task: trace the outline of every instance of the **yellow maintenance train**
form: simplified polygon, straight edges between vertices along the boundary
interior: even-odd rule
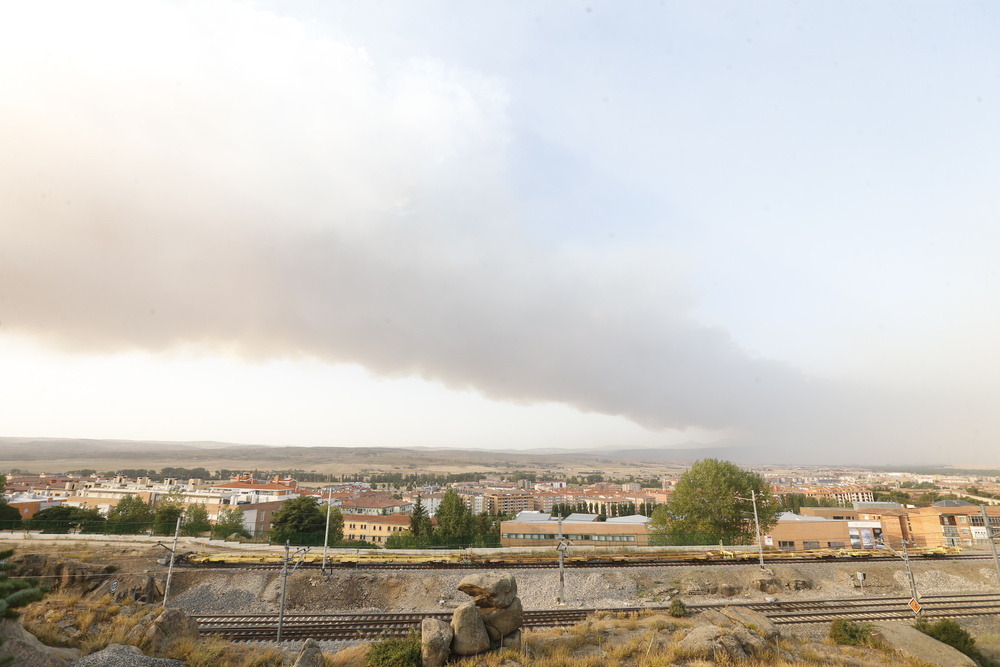
[[[545,552],[515,552],[473,553],[463,550],[408,552],[379,550],[353,550],[349,552],[339,549],[330,551],[325,557],[327,565],[333,567],[435,567],[544,567],[558,565],[558,555],[554,550]],[[759,556],[756,550],[719,550],[669,550],[614,552],[589,552],[564,555],[564,564],[570,567],[660,565],[695,563],[731,563],[735,561],[755,562]],[[768,550],[763,553],[766,561],[785,560],[809,561],[813,560],[895,558],[885,550],[859,549],[821,549],[801,551]],[[234,566],[238,567],[280,565],[284,556],[282,552],[264,553],[199,553],[186,555],[184,561],[189,564],[204,566]],[[960,553],[958,547],[911,548],[909,556],[928,558],[943,557]],[[321,547],[293,559],[303,565],[320,565],[324,559]]]

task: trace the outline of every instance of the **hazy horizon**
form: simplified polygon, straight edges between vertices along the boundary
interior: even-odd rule
[[[1000,206],[1000,80],[995,75],[1000,8],[988,4],[664,2],[654,6],[607,3],[393,3],[102,0],[22,3],[0,27],[3,145],[0,161],[0,396],[2,433],[136,440],[209,440],[297,445],[632,449],[705,443],[813,462],[945,461],[999,465],[998,373]]]

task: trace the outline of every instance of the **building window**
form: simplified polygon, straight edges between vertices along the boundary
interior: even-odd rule
[[[795,541],[783,541],[779,540],[778,545],[779,549],[788,550],[795,550]]]
[[[845,548],[845,543],[843,542],[828,542],[827,544],[828,548],[835,549],[840,549]]]
[[[821,544],[817,541],[803,541],[803,549],[808,550],[819,549]]]

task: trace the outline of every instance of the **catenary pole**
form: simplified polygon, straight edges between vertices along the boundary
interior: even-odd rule
[[[175,533],[173,543],[167,577],[164,589],[164,594],[162,603],[162,607],[165,608],[167,604],[171,582],[173,569],[178,545],[179,531],[181,524],[182,517],[179,516],[176,523]]]
[[[327,502],[326,525],[324,544],[324,548],[321,571],[325,576],[326,572],[327,555],[329,541],[330,519],[331,506],[332,504],[328,494]]]
[[[286,540],[285,549],[285,556],[283,560],[282,583],[276,641],[280,644],[282,637],[283,622],[285,607],[288,571],[290,540]]]
[[[1000,560],[994,540],[993,529],[990,522],[990,518],[987,513],[985,505],[980,505],[981,513],[984,519],[984,523],[986,528],[987,536],[988,541],[999,577],[1000,577]]]

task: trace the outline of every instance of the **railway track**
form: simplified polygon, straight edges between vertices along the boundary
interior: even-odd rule
[[[428,617],[449,621],[452,611],[360,614],[285,614],[282,630],[282,639],[354,640],[388,636],[404,636]],[[746,607],[764,614],[776,624],[785,625],[829,622],[838,617],[864,621],[909,620],[915,617],[907,605],[908,597],[887,598],[860,598],[829,600],[806,600],[790,602],[734,603],[728,605]],[[195,615],[203,633],[221,635],[235,641],[272,641],[276,639],[278,616],[273,614],[253,614],[249,615]],[[1000,614],[1000,594],[928,596],[921,599],[924,616],[930,618],[954,618]],[[619,608],[524,611],[524,628],[535,629],[571,626],[598,612],[624,614],[633,614],[651,611],[666,613],[667,607],[625,607]],[[724,603],[688,604],[691,613],[728,606]]]

